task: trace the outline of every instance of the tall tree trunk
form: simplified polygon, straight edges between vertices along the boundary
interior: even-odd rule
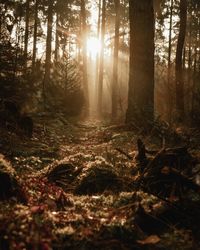
[[[192,122],[197,122],[195,121],[196,115],[196,91],[198,87],[199,83],[200,75],[200,50],[197,49],[200,48],[200,28],[198,28],[198,32],[196,34],[196,41],[194,53],[194,57],[193,74],[193,78],[192,95],[192,109],[191,114],[192,118]],[[198,27],[200,27],[200,16],[198,19]]]
[[[197,44],[195,45],[194,54],[194,59],[193,72],[192,91],[192,95],[191,110],[191,116],[192,122],[194,117],[195,117],[195,99],[196,83],[197,67]],[[197,36],[199,35],[196,35],[197,40],[198,39]]]
[[[16,50],[15,56],[15,60],[13,74],[13,78],[14,80],[17,75],[18,65],[17,66],[18,58],[21,56],[23,56],[23,46],[24,44],[22,42],[21,25],[22,21],[21,15],[17,21],[16,26],[16,31],[15,35],[16,35],[17,46],[18,48]]]
[[[88,85],[87,68],[87,28],[86,17],[85,0],[81,0],[81,9],[82,27],[82,51],[83,63],[82,67],[83,75],[83,85],[84,87],[85,103],[86,114],[84,115],[88,115],[89,109],[89,98]]]
[[[55,47],[55,62],[57,62],[59,58],[59,35],[60,31],[59,30],[59,13],[57,13],[56,16],[56,32]]]
[[[117,113],[118,99],[118,95],[117,97],[118,91],[118,64],[119,44],[119,37],[120,19],[120,0],[116,0],[114,1],[115,5],[115,31],[114,46],[113,65],[113,70],[112,89],[112,117],[113,119],[116,118]]]
[[[129,79],[128,102],[128,107],[126,115],[126,122],[131,122],[133,119],[143,124],[146,120],[153,121],[154,117],[154,29],[154,21],[153,0],[129,0],[130,29],[130,68]]]
[[[32,64],[32,72],[34,72],[35,68],[36,57],[37,47],[37,34],[38,18],[38,4],[39,0],[35,0],[35,4],[34,17],[35,22],[34,23],[34,28],[33,43],[33,49]]]
[[[180,23],[179,34],[177,43],[176,56],[176,64],[175,68],[176,74],[176,104],[177,120],[179,121],[183,121],[184,119],[185,112],[184,111],[184,87],[183,68],[183,52],[185,37],[186,32],[187,12],[187,0],[180,0]]]
[[[97,98],[95,99],[97,100],[96,105],[96,110],[98,110],[98,106],[97,108],[98,102],[98,94],[99,78],[99,60],[100,54],[98,50],[96,57],[96,73],[95,71],[96,76],[95,83],[95,87],[96,89],[95,94]],[[101,10],[102,0],[99,0],[98,9],[98,18],[97,33],[97,38],[100,39],[100,33],[101,17]]]
[[[46,53],[45,68],[45,72],[43,84],[43,92],[44,104],[45,102],[45,90],[46,86],[50,79],[50,75],[51,61],[52,44],[52,32],[53,14],[53,0],[48,0],[48,13],[47,30],[46,47]]]
[[[103,0],[102,9],[102,14],[101,31],[101,45],[100,56],[99,69],[99,73],[98,90],[98,113],[101,117],[102,113],[102,107],[103,89],[103,84],[104,62],[104,47],[105,47],[104,43],[105,31],[106,13],[106,2],[107,1]]]
[[[192,29],[192,22],[190,17],[188,28],[189,29],[188,34],[188,62],[187,75],[187,87],[186,85],[187,93],[185,103],[185,107],[187,114],[190,114],[191,109],[192,105],[192,84],[193,86],[192,80],[193,76],[192,71],[192,64],[193,60],[192,55],[192,36],[193,38]]]
[[[190,16],[188,28],[189,29],[188,36],[189,36],[188,41],[189,39],[188,44],[188,70],[190,73],[192,66],[192,40],[193,36],[192,31],[192,21]]]
[[[28,45],[29,31],[29,26],[30,10],[30,0],[26,0],[26,13],[25,28],[25,33],[24,48],[24,52],[25,68],[25,72],[27,68],[28,49]]]
[[[186,62],[186,47],[183,48],[182,62],[182,69],[185,70]]]
[[[170,5],[170,18],[169,33],[168,50],[168,67],[167,84],[167,103],[168,107],[167,108],[168,112],[167,117],[170,124],[171,124],[172,118],[172,111],[173,107],[172,100],[172,94],[171,90],[172,86],[171,77],[171,60],[172,42],[172,31],[173,13],[173,0],[171,0]]]

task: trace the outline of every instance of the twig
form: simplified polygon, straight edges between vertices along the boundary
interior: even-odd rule
[[[127,157],[129,160],[133,160],[133,157],[129,155],[129,154],[125,152],[121,149],[119,148],[115,148],[115,150],[116,150]]]

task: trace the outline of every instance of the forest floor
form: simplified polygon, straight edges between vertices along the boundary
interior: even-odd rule
[[[0,250],[14,249],[29,250],[102,249],[200,249],[200,189],[195,191],[186,186],[182,199],[173,190],[177,183],[177,179],[172,183],[169,197],[161,195],[163,186],[159,185],[160,190],[152,196],[151,191],[145,191],[138,183],[138,179],[141,175],[140,166],[137,161],[137,140],[139,136],[151,150],[160,150],[163,145],[163,140],[153,132],[145,134],[140,130],[129,128],[123,125],[112,125],[108,123],[96,120],[90,120],[78,122],[74,120],[67,120],[61,115],[54,118],[51,113],[49,116],[37,116],[34,120],[34,133],[31,139],[1,130],[0,131],[0,146],[1,158],[5,158],[15,170],[23,190],[24,201],[20,203],[15,196],[7,200],[0,201]],[[190,153],[197,159],[200,155],[200,132],[195,130],[190,138]],[[170,142],[172,146],[179,146],[186,142],[183,138],[183,142]],[[196,164],[195,171],[200,169],[199,163]],[[199,176],[195,175],[195,182],[199,181]]]

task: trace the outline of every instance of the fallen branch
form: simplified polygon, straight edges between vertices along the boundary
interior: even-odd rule
[[[127,157],[129,160],[133,160],[133,157],[129,155],[129,154],[125,152],[121,149],[119,148],[115,148],[115,150],[116,150],[120,153]]]
[[[176,181],[174,182],[180,181],[181,184],[189,189],[191,189],[196,192],[200,193],[200,187],[199,185],[195,183],[186,176],[181,173],[177,170],[173,168],[167,167],[164,168],[166,169],[164,172],[162,168],[161,172],[162,174],[167,175],[170,179]]]

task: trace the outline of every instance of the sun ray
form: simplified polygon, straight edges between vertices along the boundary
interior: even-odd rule
[[[88,56],[92,58],[93,59],[95,59],[96,56],[99,52],[101,48],[101,45],[99,40],[95,37],[88,37],[87,42],[87,46]]]

